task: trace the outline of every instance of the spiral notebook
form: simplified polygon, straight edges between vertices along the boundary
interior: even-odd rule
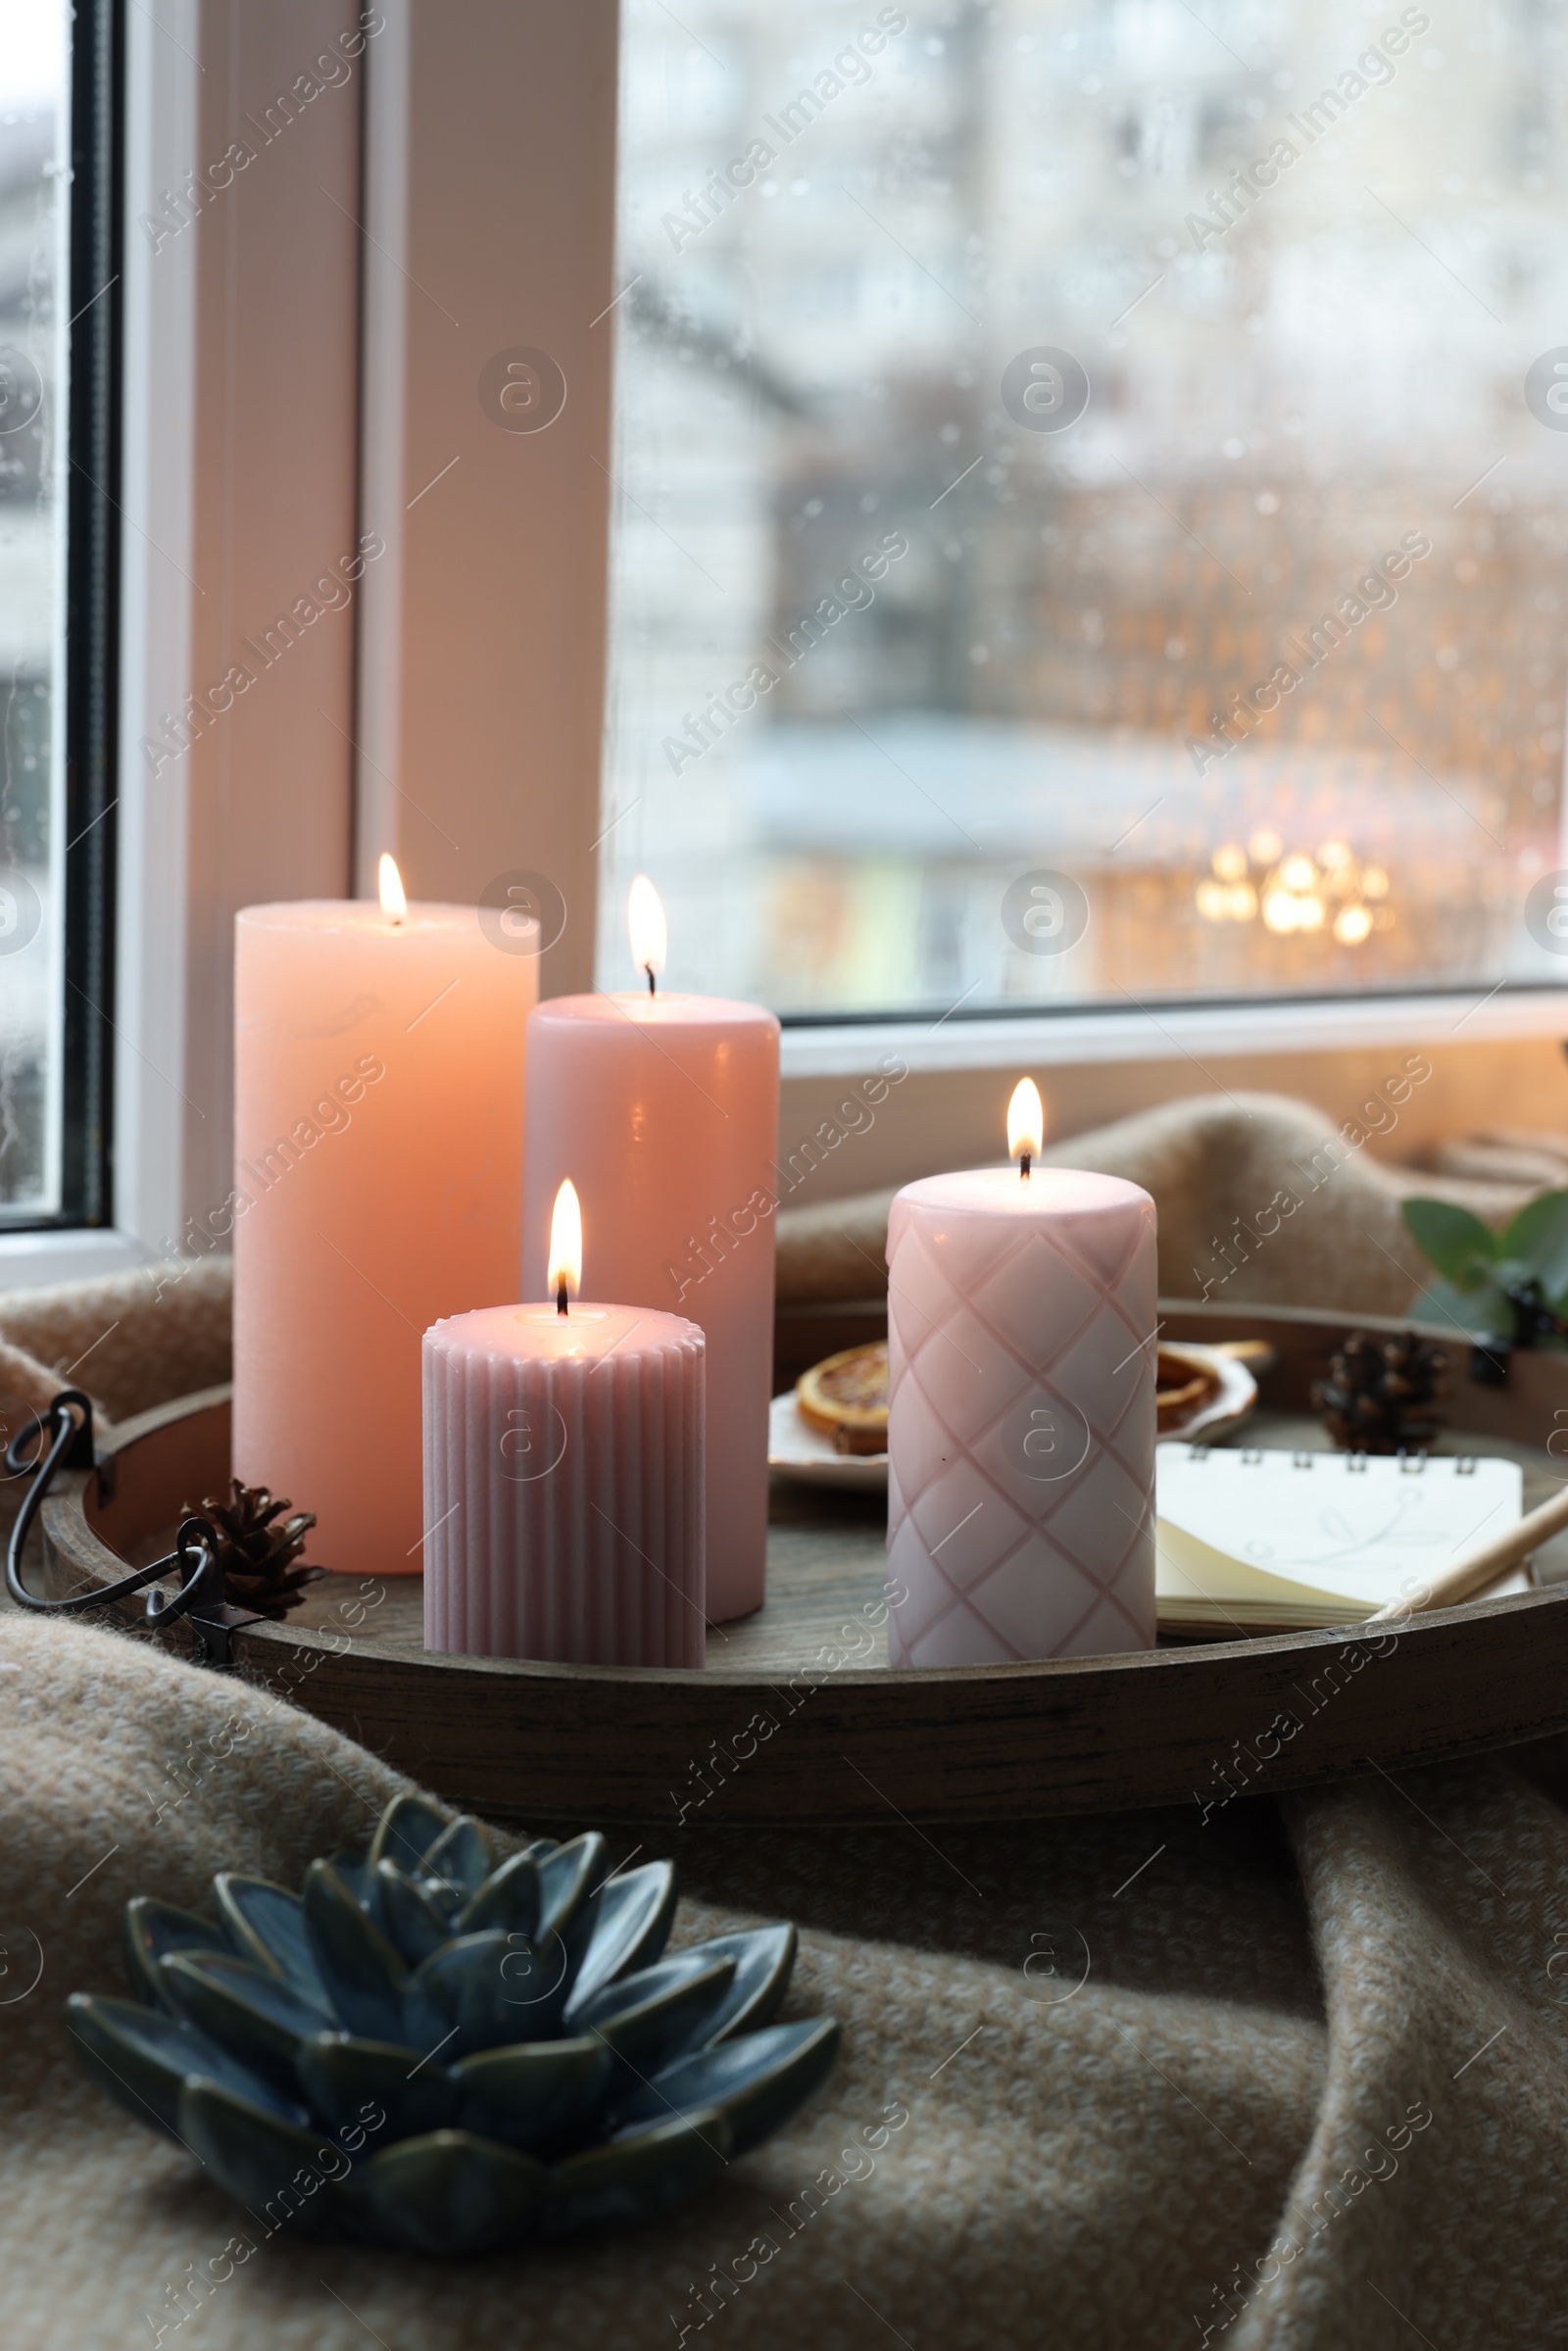
[[[1166,1442],[1156,1447],[1156,1588],[1159,1627],[1163,1632],[1285,1631],[1348,1625],[1409,1595],[1523,1514],[1522,1472],[1516,1463],[1491,1457],[1395,1457],[1207,1447]],[[1531,1589],[1529,1571],[1522,1567],[1491,1589],[1494,1592]]]

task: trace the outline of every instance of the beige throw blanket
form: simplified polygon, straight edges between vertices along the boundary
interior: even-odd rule
[[[1048,1148],[1043,1162],[1121,1176],[1148,1189],[1158,1206],[1159,1293],[1167,1298],[1341,1307],[1350,1312],[1400,1315],[1430,1275],[1402,1225],[1401,1202],[1415,1193],[1454,1200],[1498,1223],[1542,1189],[1568,1183],[1568,1164],[1540,1150],[1472,1147],[1429,1171],[1390,1165],[1373,1157],[1368,1145],[1397,1111],[1380,1096],[1371,1096],[1360,1120],[1337,1121],[1283,1096],[1226,1094],[1174,1102]],[[867,1298],[885,1292],[885,1242],[891,1191],[778,1211],[778,1280],[780,1302]]]
[[[107,1279],[0,1295],[0,1422],[8,1423],[8,1436],[65,1386],[90,1395],[103,1419],[117,1420],[229,1378],[231,1267],[226,1257],[155,1264]]]
[[[856,2351],[884,2340],[962,2351],[1199,2345],[1505,2351],[1560,2341],[1568,2258],[1560,2212],[1568,2118],[1568,1815],[1512,1770],[1486,1763],[1287,1800],[1281,1820],[1267,1801],[1033,1829],[800,1835],[691,1831],[679,1839],[691,1935],[750,1917],[794,1916],[805,1929],[792,2011],[832,2010],[845,2026],[841,2066],[814,2105],[706,2198],[666,2225],[603,2243],[454,2267],[273,2234],[208,2185],[195,2163],[109,2106],[74,2068],[61,2012],[72,1987],[117,1988],[119,1910],[135,1889],[196,1906],[220,1866],[297,1883],[312,1853],[365,1837],[396,1778],[348,1740],[251,1690],[106,1633],[0,1619],[0,1744],[7,1808],[0,1856],[0,2339],[22,2351],[120,2351],[159,2343],[207,2351],[484,2351],[514,2344],[612,2351],[693,2342],[755,2351]]]

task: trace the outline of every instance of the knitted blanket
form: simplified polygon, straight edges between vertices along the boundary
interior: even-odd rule
[[[1437,1166],[1418,1170],[1376,1160],[1367,1146],[1396,1122],[1398,1105],[1373,1093],[1356,1118],[1337,1122],[1301,1102],[1278,1096],[1225,1094],[1179,1101],[1047,1147],[1042,1162],[1120,1176],[1149,1190],[1158,1208],[1158,1285],[1161,1297],[1339,1307],[1352,1313],[1399,1315],[1431,1275],[1402,1224],[1402,1201],[1417,1194],[1456,1200],[1498,1225],[1539,1191],[1568,1184],[1568,1163],[1544,1151],[1545,1137],[1432,1154]],[[780,1302],[866,1298],[886,1291],[885,1249],[890,1190],[800,1207],[781,1206],[777,1217]]]
[[[228,1258],[166,1261],[99,1280],[0,1295],[0,1417],[14,1427],[67,1385],[90,1394],[103,1419],[119,1419],[229,1378],[231,1268]]]
[[[1568,1814],[1515,1769],[1485,1763],[1265,1802],[1014,1830],[780,1835],[690,1830],[679,1837],[689,1934],[787,1914],[805,1929],[790,2011],[832,2010],[845,2027],[840,2067],[814,2103],[709,2196],[666,2224],[600,2243],[449,2267],[354,2247],[297,2243],[216,2192],[192,2159],[130,2123],[74,2070],[61,2010],[72,1987],[118,1988],[118,1913],[132,1890],[197,1906],[219,1867],[298,1883],[312,1854],[363,1838],[399,1781],[368,1753],[290,1708],[110,1634],[0,1618],[0,2036],[1,2339],[21,2351],[113,2351],[191,2344],[198,2351],[483,2351],[515,2344],[606,2351],[693,2343],[757,2351],[859,2351],[883,2340],[967,2351],[1199,2345],[1501,2351],[1560,2341],[1568,2275],[1558,2185],[1568,2122]]]

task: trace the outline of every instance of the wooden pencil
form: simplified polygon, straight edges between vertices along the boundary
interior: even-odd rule
[[[1431,1583],[1418,1597],[1390,1603],[1365,1620],[1368,1624],[1454,1605],[1501,1579],[1549,1539],[1568,1526],[1568,1488],[1567,1484],[1557,1495],[1526,1515],[1501,1534],[1478,1545]]]

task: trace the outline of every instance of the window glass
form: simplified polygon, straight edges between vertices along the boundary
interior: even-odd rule
[[[646,868],[669,906],[671,978],[809,1014],[1435,988],[1474,990],[1568,977],[1568,855],[1561,846],[1568,546],[1568,164],[1562,141],[1568,13],[1548,6],[1400,6],[1397,0],[904,0],[904,5],[626,0],[617,287],[612,666],[601,862],[601,976],[626,984],[625,885]]]
[[[65,800],[64,708],[66,453],[64,442],[69,144],[67,15],[59,0],[0,0],[0,1220],[25,1222],[55,1214],[61,1202],[60,1109],[63,1089]]]

